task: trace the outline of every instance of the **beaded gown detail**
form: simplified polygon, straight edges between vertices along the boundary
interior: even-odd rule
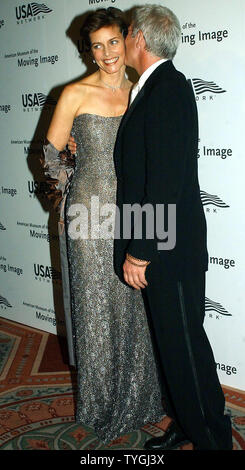
[[[147,318],[141,293],[123,284],[115,274],[113,266],[113,207],[116,203],[116,178],[113,157],[113,150],[121,117],[106,117],[93,114],[81,114],[74,119],[72,133],[77,144],[75,171],[69,187],[65,207],[65,219],[67,234],[67,248],[69,267],[73,330],[75,335],[74,343],[77,372],[76,422],[92,427],[101,441],[107,443],[123,434],[136,430],[148,423],[159,422],[165,414],[163,410],[159,383]],[[105,230],[97,233],[96,220]],[[104,237],[105,232],[110,234],[108,238]]]

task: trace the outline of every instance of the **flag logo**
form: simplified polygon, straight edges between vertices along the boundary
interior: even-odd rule
[[[216,302],[213,301],[206,297],[205,298],[205,312],[214,311],[219,314],[226,316],[232,316],[220,303]]]
[[[204,206],[207,205],[213,205],[217,207],[223,208],[227,208],[231,206],[228,205],[223,201],[216,195],[212,195],[207,193],[204,191],[200,191],[202,203]]]
[[[227,92],[223,89],[214,82],[212,81],[205,81],[201,79],[197,78],[193,78],[195,79],[192,79],[193,86],[196,94],[198,95],[202,94],[206,92],[218,94]]]

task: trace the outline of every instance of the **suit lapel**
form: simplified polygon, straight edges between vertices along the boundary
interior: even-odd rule
[[[115,145],[114,156],[114,161],[117,172],[117,177],[121,171],[121,160],[120,162],[122,156],[120,150],[122,133],[125,126],[130,116],[136,107],[139,102],[143,97],[145,93],[145,90],[153,84],[155,80],[161,79],[160,77],[174,70],[175,70],[172,61],[168,60],[170,61],[165,62],[155,69],[148,79],[146,81],[144,85],[136,96],[134,100],[131,105],[126,112],[121,121],[119,128]]]
[[[120,137],[121,133],[131,114],[134,110],[140,100],[144,95],[145,94],[145,90],[156,80],[157,80],[159,74],[166,72],[170,70],[174,69],[173,63],[170,60],[166,62],[157,67],[146,81],[144,85],[136,96],[130,107],[129,107],[122,120],[119,128],[118,137]]]
[[[120,149],[122,132],[124,128],[124,127],[133,111],[137,105],[137,104],[144,95],[144,87],[142,87],[142,88],[136,96],[130,107],[128,109],[124,115],[121,121],[118,132],[114,150],[114,162],[116,170],[117,176],[118,178],[121,172],[121,160]]]
[[[144,95],[145,88],[143,86],[142,88],[136,96],[134,100],[126,112],[120,124],[118,135],[118,139],[119,138],[123,129],[129,118],[131,114],[135,108],[137,104]]]

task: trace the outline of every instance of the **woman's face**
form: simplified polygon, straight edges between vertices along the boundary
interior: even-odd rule
[[[118,72],[125,63],[125,45],[124,38],[117,25],[103,27],[96,31],[97,32],[90,33],[91,47],[91,51],[93,56],[96,61],[99,68],[107,73],[112,74]]]

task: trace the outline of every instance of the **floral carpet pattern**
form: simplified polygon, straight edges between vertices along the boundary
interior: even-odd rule
[[[105,446],[97,438],[92,429],[75,423],[74,414],[75,407],[76,371],[67,364],[67,353],[65,340],[55,335],[4,319],[0,317],[0,450],[117,450],[126,449],[143,450],[144,442],[152,436],[161,436],[168,426],[169,420],[166,416],[160,423],[149,424],[134,432],[123,436]],[[233,450],[245,450],[245,392],[223,386],[226,400],[226,411],[232,418],[233,444]],[[183,450],[193,450],[192,444],[186,444],[179,449]]]

